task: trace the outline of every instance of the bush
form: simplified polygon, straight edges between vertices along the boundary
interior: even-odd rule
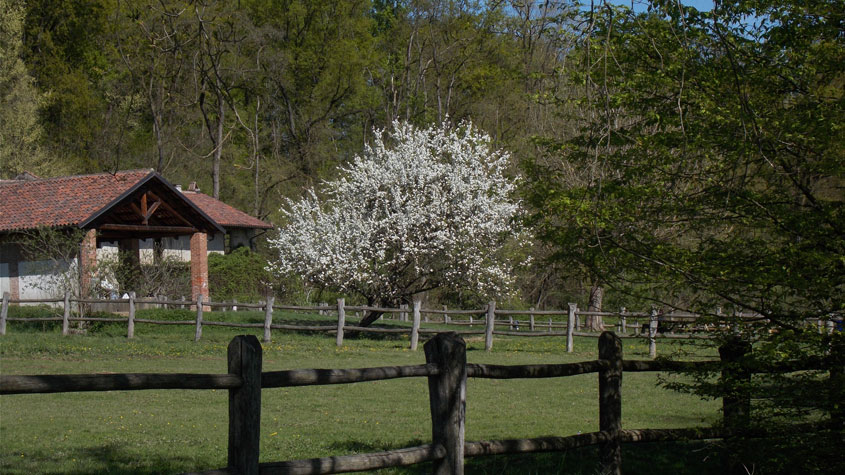
[[[241,247],[229,254],[210,254],[208,258],[209,290],[213,301],[219,301],[235,299],[242,302],[256,302],[264,298],[269,292],[272,275],[266,270],[267,260],[259,254],[251,252],[248,248]]]

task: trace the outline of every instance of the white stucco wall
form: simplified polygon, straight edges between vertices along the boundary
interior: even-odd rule
[[[69,276],[58,275],[62,272],[67,272],[71,268],[75,269],[77,263],[75,258],[68,262],[58,263],[58,269],[54,268],[56,264],[50,261],[19,261],[19,284],[20,298],[25,299],[52,298],[62,296],[65,283],[76,284],[74,276],[77,274],[71,270]]]

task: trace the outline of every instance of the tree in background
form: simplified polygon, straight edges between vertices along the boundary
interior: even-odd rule
[[[25,63],[21,58],[23,51],[22,41],[25,11],[21,0],[0,0],[0,11],[4,12],[0,20],[0,176],[5,175],[13,176],[26,171],[41,175],[55,166],[54,161],[48,160],[41,146],[40,141],[43,131],[39,119],[39,108],[45,100],[37,90]]]
[[[584,110],[578,117],[579,131],[566,142],[551,145],[546,155],[529,163],[527,197],[539,235],[557,249],[556,259],[580,264],[607,285],[645,301],[715,315],[717,308],[756,314],[765,319],[755,326],[743,326],[741,337],[754,342],[754,358],[759,362],[799,362],[818,357],[831,367],[836,363],[829,346],[842,335],[822,336],[806,327],[805,320],[845,313],[845,195],[845,128],[845,43],[842,36],[843,3],[762,1],[717,3],[712,12],[700,12],[673,2],[651,1],[649,11],[640,13],[607,5],[585,13],[593,26],[579,44],[581,62],[572,73],[585,91],[578,104],[561,104],[568,110]],[[714,398],[737,390],[755,396],[756,422],[768,425],[836,414],[843,401],[843,387],[813,373],[758,380],[745,387],[727,387],[702,378],[692,390]],[[804,444],[794,431],[783,430],[797,438],[786,441],[792,455],[766,454],[777,470],[803,472],[813,464],[828,470],[821,457],[795,457],[795,450]],[[838,427],[819,429],[816,450],[835,453],[842,437],[841,414]]]
[[[443,286],[468,289],[490,296],[506,294],[513,284],[512,264],[507,255],[508,245],[519,239],[520,231],[514,220],[519,211],[519,205],[511,199],[516,184],[504,174],[509,160],[507,153],[491,149],[489,137],[467,124],[452,129],[448,124],[422,129],[398,121],[390,132],[377,131],[374,143],[342,170],[340,178],[324,183],[320,199],[312,189],[301,201],[289,201],[283,211],[290,219],[271,243],[279,257],[272,267],[279,274],[298,274],[312,284],[361,295],[371,305],[386,305],[410,299],[413,295]],[[375,311],[366,316],[361,325],[368,325],[381,315]]]

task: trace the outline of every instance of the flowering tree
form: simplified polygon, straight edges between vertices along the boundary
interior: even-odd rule
[[[506,293],[514,281],[511,266],[504,248],[521,234],[514,219],[520,206],[510,199],[516,184],[505,175],[509,154],[491,148],[489,137],[467,124],[455,129],[446,125],[422,129],[397,121],[390,132],[377,131],[374,143],[342,170],[339,178],[325,183],[323,200],[312,189],[299,201],[288,201],[282,211],[289,217],[289,222],[270,243],[279,252],[279,260],[271,265],[279,274],[299,274],[311,283],[365,296],[369,304],[387,305],[428,290],[443,286],[472,290],[487,295]],[[369,313],[361,324],[368,325],[381,314]]]

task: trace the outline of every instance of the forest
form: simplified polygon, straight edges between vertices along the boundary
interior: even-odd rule
[[[381,132],[400,122],[420,127],[469,121],[510,157],[508,172],[518,183],[517,196],[534,239],[529,251],[532,264],[518,271],[518,301],[539,307],[587,299],[599,308],[604,289],[614,305],[626,304],[628,296],[699,311],[725,305],[768,315],[825,314],[842,310],[843,271],[843,135],[843,6],[840,1],[780,2],[767,0],[718,2],[707,12],[676,1],[621,2],[429,0],[138,0],[0,0],[0,123],[0,179],[26,172],[45,177],[152,167],[173,183],[197,182],[203,191],[280,226],[287,221],[281,205],[332,179]]]

